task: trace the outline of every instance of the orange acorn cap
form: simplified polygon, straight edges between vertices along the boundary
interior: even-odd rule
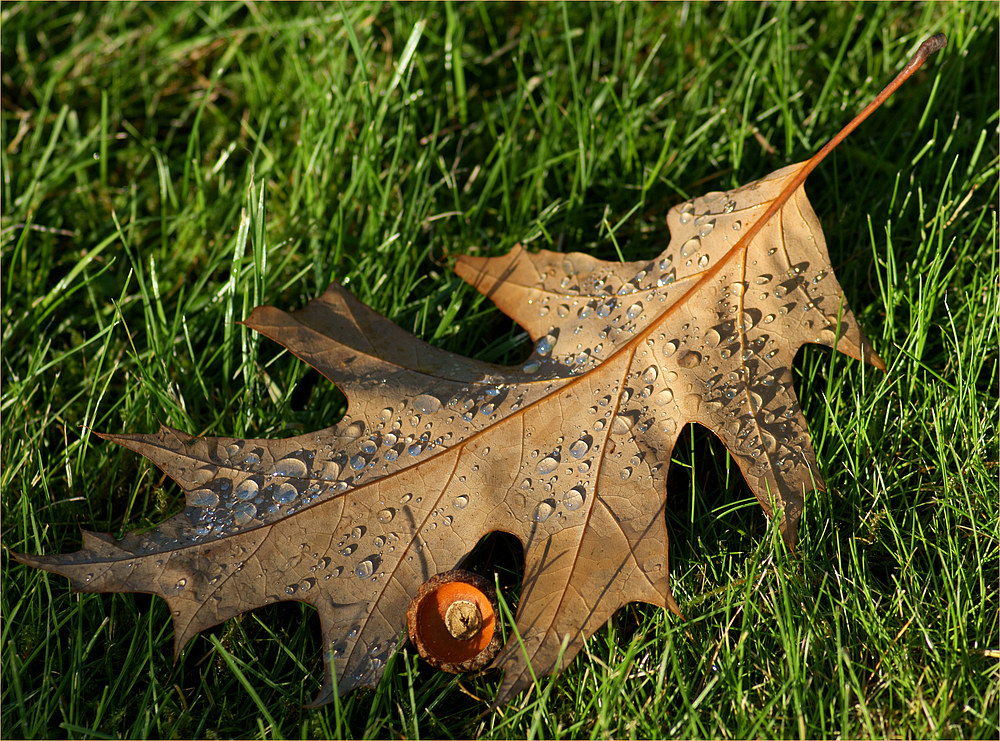
[[[501,636],[498,627],[498,604],[493,586],[480,575],[457,569],[435,575],[421,586],[407,610],[408,634],[422,658],[435,667],[451,673],[461,673],[482,669],[492,661],[501,646]]]

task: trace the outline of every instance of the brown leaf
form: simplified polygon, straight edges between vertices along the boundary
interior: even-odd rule
[[[528,331],[536,350],[521,367],[506,368],[472,360],[431,347],[370,310],[337,285],[298,312],[257,307],[245,324],[285,346],[340,387],[350,400],[344,419],[328,429],[284,440],[198,439],[166,427],[151,435],[102,435],[151,459],[185,489],[187,509],[151,531],[120,540],[85,532],[82,551],[58,556],[15,555],[21,562],[67,576],[78,591],[150,592],[166,598],[175,619],[175,654],[198,632],[255,607],[283,600],[306,601],[320,612],[327,672],[316,705],[359,686],[374,686],[405,627],[407,605],[425,581],[458,565],[482,537],[498,529],[516,535],[525,547],[525,574],[517,617],[518,640],[509,641],[494,663],[505,671],[498,703],[530,684],[532,676],[553,672],[574,658],[585,640],[625,603],[643,601],[679,611],[669,589],[665,516],[667,469],[678,432],[687,422],[705,425],[724,442],[767,514],[781,514],[782,535],[793,545],[805,495],[823,485],[789,371],[794,355],[806,343],[826,345],[883,369],[846,304],[828,257],[822,230],[800,184],[823,157],[935,50],[926,44],[884,94],[816,156],[733,191],[706,194],[671,209],[666,218],[672,238],[663,253],[648,261],[613,264],[580,253],[528,252],[518,246],[502,258],[460,257],[455,270]]]

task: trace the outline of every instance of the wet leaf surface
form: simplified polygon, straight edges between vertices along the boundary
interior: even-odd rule
[[[644,262],[608,263],[581,253],[529,252],[518,246],[502,257],[459,257],[455,270],[530,333],[535,351],[517,368],[490,365],[432,347],[373,312],[336,284],[298,312],[259,306],[244,323],[283,345],[339,386],[349,399],[345,418],[327,429],[283,440],[193,437],[165,426],[154,434],[101,435],[151,459],[186,490],[186,510],[150,531],[119,540],[85,532],[82,551],[56,556],[15,555],[21,562],[67,576],[80,592],[148,592],[165,598],[174,616],[176,653],[198,632],[259,606],[291,599],[316,607],[322,624],[326,677],[316,705],[359,686],[374,686],[405,629],[407,605],[425,581],[460,564],[482,538],[495,530],[514,534],[524,546],[525,574],[516,620],[521,640],[510,639],[493,664],[505,671],[497,702],[530,685],[532,676],[557,671],[622,605],[640,600],[678,611],[669,586],[665,517],[667,469],[679,431],[689,422],[705,426],[723,441],[767,514],[780,515],[782,534],[793,545],[805,495],[823,485],[789,368],[803,344],[825,345],[884,370],[885,366],[862,335],[835,276],[817,217],[801,183],[831,147],[812,158],[731,191],[710,193],[672,208],[665,218],[672,237],[663,252]]]

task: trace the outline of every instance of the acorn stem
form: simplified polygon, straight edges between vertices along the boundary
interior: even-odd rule
[[[448,607],[444,617],[446,628],[453,637],[460,640],[467,640],[471,638],[478,632],[482,625],[482,615],[478,606],[475,602],[467,600],[457,600]]]

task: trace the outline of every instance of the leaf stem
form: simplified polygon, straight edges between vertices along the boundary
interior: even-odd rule
[[[755,229],[747,233],[744,239],[747,243],[775,212],[781,208],[787,199],[805,180],[808,176],[828,155],[836,147],[890,97],[916,70],[920,68],[929,56],[944,47],[947,42],[945,34],[938,33],[923,42],[905,66],[897,75],[879,94],[874,100],[870,103],[820,150],[809,159],[797,174],[786,186],[762,217],[754,225]]]

